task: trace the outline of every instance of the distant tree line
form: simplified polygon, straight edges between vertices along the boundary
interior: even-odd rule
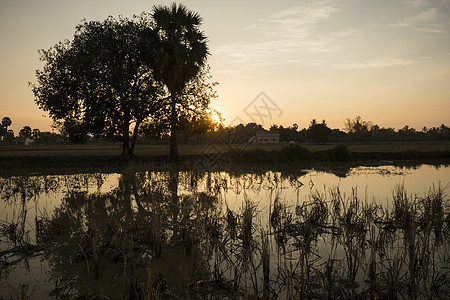
[[[0,144],[5,145],[24,145],[27,141],[34,144],[59,144],[63,143],[68,140],[61,134],[56,133],[52,132],[42,132],[37,128],[32,129],[30,126],[24,126],[19,132],[17,136],[15,136],[14,131],[8,128],[12,125],[12,121],[10,117],[3,117],[0,126]]]
[[[340,143],[363,142],[390,142],[413,141],[450,141],[450,127],[443,124],[437,127],[423,127],[420,131],[406,125],[402,128],[397,130],[391,127],[382,127],[369,121],[364,120],[359,116],[353,119],[346,119],[344,130],[330,128],[324,119],[320,123],[316,119],[312,119],[308,128],[299,129],[297,124],[288,127],[273,125],[267,130],[279,132],[281,142],[286,142],[294,141],[300,143]],[[222,142],[239,143],[245,142],[257,132],[265,130],[260,124],[251,123],[229,127],[217,126],[195,140],[202,143],[210,141]]]
[[[364,120],[359,116],[353,119],[346,119],[344,130],[329,128],[325,120],[319,121],[312,119],[308,128],[299,129],[297,124],[288,127],[273,125],[267,130],[280,133],[280,142],[317,143],[389,142],[422,141],[450,141],[450,127],[443,124],[437,127],[423,127],[420,131],[406,125],[402,128],[397,130],[390,127],[382,127],[369,121]],[[210,118],[200,118],[192,120],[185,120],[179,124],[178,138],[181,144],[194,143],[204,144],[213,142],[218,144],[223,143],[240,144],[245,143],[259,131],[265,131],[262,125],[254,123],[241,124],[227,127],[222,124],[215,122]],[[99,138],[87,133],[76,126],[70,127],[59,127],[59,133],[51,132],[41,132],[38,128],[33,129],[29,126],[24,126],[15,138],[13,130],[7,128],[13,123],[9,117],[4,117],[0,125],[0,136],[2,144],[24,144],[25,139],[31,139],[34,144],[46,145],[68,143],[72,144],[87,143],[93,144],[98,143],[109,143],[108,139]],[[137,144],[168,144],[170,140],[170,131],[153,129],[138,138]]]

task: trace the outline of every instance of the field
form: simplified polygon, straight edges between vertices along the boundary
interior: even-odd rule
[[[43,146],[39,145],[21,146],[0,146],[0,158],[18,157],[43,157],[88,156],[92,157],[105,156],[120,156],[121,148],[121,144],[97,144],[93,145],[55,145]],[[425,152],[436,151],[450,151],[450,142],[425,142],[399,143],[347,144],[348,150],[352,152],[364,153],[373,152],[388,152],[390,153],[408,150]],[[180,155],[197,155],[221,151],[225,152],[230,150],[230,147],[226,145],[219,145],[212,147],[205,145],[179,145],[179,149]],[[139,156],[144,156],[169,155],[169,145],[136,145],[135,155]],[[300,144],[312,152],[330,149],[336,146],[336,144]],[[248,150],[259,148],[267,150],[278,150],[287,144],[277,144],[275,145],[253,145],[245,146],[245,149]],[[233,146],[237,148],[244,146]]]

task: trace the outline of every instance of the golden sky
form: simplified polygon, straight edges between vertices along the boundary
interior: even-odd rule
[[[249,110],[262,106],[259,96],[262,91],[274,110],[257,119],[266,127],[275,124],[287,126],[297,123],[300,128],[307,127],[311,119],[326,120],[330,127],[343,129],[345,118],[353,118],[358,115],[381,126],[399,128],[408,125],[417,129],[444,124],[450,125],[450,0],[353,0],[261,1],[192,1],[182,2],[189,8],[199,13],[204,19],[203,29],[209,38],[211,72],[217,82],[218,97],[213,103],[213,107],[222,113],[226,124],[251,121],[254,116]],[[28,82],[35,82],[34,71],[42,67],[37,49],[48,49],[59,41],[72,38],[76,26],[82,20],[102,20],[109,16],[129,16],[151,10],[154,4],[170,4],[171,1],[89,0],[68,1],[54,0],[0,0],[0,117],[9,116],[13,122],[12,129],[17,133],[25,125],[45,131],[50,129],[51,121],[36,107]]]

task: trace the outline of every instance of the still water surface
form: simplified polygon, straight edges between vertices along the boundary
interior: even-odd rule
[[[390,166],[368,167],[358,167],[342,172],[325,172],[312,169],[292,172],[277,172],[269,171],[257,174],[201,173],[170,171],[133,174],[89,174],[1,178],[0,183],[1,200],[0,207],[0,219],[1,225],[0,248],[3,257],[0,272],[0,295],[5,298],[16,297],[24,293],[38,299],[44,299],[56,295],[92,294],[99,293],[96,289],[101,285],[101,294],[128,298],[127,265],[126,247],[137,253],[156,270],[162,272],[174,294],[181,293],[185,284],[200,278],[208,278],[213,276],[212,264],[226,268],[225,263],[217,258],[220,254],[211,250],[210,244],[203,249],[199,258],[191,252],[191,247],[203,248],[203,242],[191,236],[205,229],[198,229],[214,218],[229,211],[244,215],[245,203],[251,203],[253,218],[251,227],[252,239],[261,236],[264,230],[273,234],[269,240],[272,257],[279,257],[281,252],[274,239],[277,229],[269,225],[276,206],[281,203],[287,214],[295,214],[295,210],[318,195],[329,202],[333,191],[339,190],[341,198],[356,197],[363,202],[381,206],[387,209],[393,206],[393,191],[399,186],[403,186],[409,198],[423,197],[435,187],[447,188],[450,182],[450,166],[421,165],[413,168]],[[93,250],[102,242],[90,232],[109,232],[99,226],[113,227],[115,231],[104,252]],[[137,228],[132,241],[124,242],[117,247],[120,234],[131,223]],[[150,229],[138,237],[138,231],[146,225],[152,228],[160,228],[162,244],[161,255],[155,248],[157,234]],[[324,249],[320,238],[316,245],[319,249],[316,253],[322,257],[329,256],[333,249]],[[148,251],[143,247],[146,236],[151,236],[149,244],[154,245]],[[280,260],[271,259],[271,274],[280,264]],[[183,256],[177,249],[183,243],[187,245],[190,240],[192,245],[183,250]],[[249,279],[242,279],[243,285],[251,285],[251,274]],[[280,294],[289,295],[289,289],[279,289]],[[96,255],[100,255],[100,268],[95,261]],[[245,241],[245,233],[234,238]],[[112,264],[105,258],[109,255],[114,256]],[[222,273],[227,277],[234,273],[229,270]],[[26,255],[25,247],[34,246]],[[253,252],[260,248],[249,245]],[[62,225],[69,225],[76,228],[67,229]]]

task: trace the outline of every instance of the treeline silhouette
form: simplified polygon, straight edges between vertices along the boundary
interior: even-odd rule
[[[281,142],[288,142],[292,141],[300,143],[339,143],[362,142],[391,142],[414,141],[450,141],[450,127],[443,124],[437,127],[423,127],[420,131],[406,125],[402,128],[397,130],[391,127],[382,127],[369,121],[365,121],[359,116],[353,119],[347,119],[345,123],[345,130],[333,129],[328,126],[325,120],[319,123],[316,119],[312,119],[308,128],[299,129],[297,124],[287,127],[275,125],[270,126],[268,131],[279,132]],[[220,126],[203,134],[196,136],[196,143],[205,143],[213,141],[222,141],[234,143],[246,143],[256,132],[266,130],[259,124],[251,123],[228,127]],[[182,141],[188,142],[193,133],[185,132]]]
[[[227,126],[204,122],[199,122],[195,124],[184,124],[179,133],[179,141],[183,144],[193,143],[198,144],[219,143],[244,144],[259,131],[279,132],[281,142],[314,143],[347,143],[370,142],[398,142],[421,141],[450,141],[450,127],[443,124],[437,127],[423,127],[420,131],[406,125],[402,128],[397,130],[391,127],[382,127],[369,121],[365,121],[359,116],[354,119],[347,119],[345,123],[345,129],[331,129],[323,119],[320,123],[316,119],[312,119],[308,128],[299,129],[297,124],[288,127],[273,125],[267,130],[261,125],[253,122],[234,126]],[[2,132],[10,132],[2,136],[2,144],[24,144],[24,138],[31,138],[35,144],[90,143],[110,143],[106,139],[96,138],[87,134],[82,139],[75,139],[69,136],[70,132],[64,131],[60,133],[48,132],[42,132],[37,129],[32,129],[28,126],[23,127],[15,139],[12,129],[6,130],[6,124],[10,125],[8,118],[2,128]],[[168,144],[170,138],[168,134],[164,134],[157,137],[143,133],[138,139],[137,144]]]
[[[12,119],[6,116],[2,118],[0,125],[0,145],[19,145],[40,144],[44,145],[53,144],[60,144],[64,143],[68,141],[68,136],[52,132],[42,132],[37,128],[32,129],[31,127],[27,125],[20,129],[17,136],[14,132],[10,127],[12,124]]]

